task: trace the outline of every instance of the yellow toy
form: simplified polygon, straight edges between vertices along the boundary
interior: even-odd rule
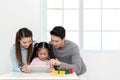
[[[53,69],[52,74],[57,75],[63,76],[67,74],[70,74],[74,72],[73,69],[74,68],[59,68],[58,70],[54,70]]]

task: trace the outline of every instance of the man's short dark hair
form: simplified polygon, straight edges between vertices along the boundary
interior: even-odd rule
[[[62,40],[65,36],[65,31],[64,27],[60,26],[55,26],[52,30],[51,32],[50,30],[50,34],[53,35],[60,37]]]

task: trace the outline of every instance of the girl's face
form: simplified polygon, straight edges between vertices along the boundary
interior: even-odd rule
[[[38,50],[38,56],[40,59],[41,60],[47,60],[48,56],[48,50],[44,48],[42,48]]]
[[[28,49],[30,45],[32,42],[32,38],[30,37],[24,37],[26,38],[22,38],[20,41],[20,43],[24,48]]]

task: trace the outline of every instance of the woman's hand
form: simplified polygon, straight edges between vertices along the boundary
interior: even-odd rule
[[[31,73],[31,70],[29,69],[27,64],[26,64],[22,66],[22,72],[29,73]]]

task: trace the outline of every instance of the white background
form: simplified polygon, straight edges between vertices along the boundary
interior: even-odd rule
[[[15,36],[17,30],[22,27],[27,27],[33,31],[34,36],[34,40],[41,41],[43,40],[43,35],[40,35],[44,33],[41,29],[45,27],[40,25],[42,25],[41,17],[42,18],[43,18],[41,8],[43,6],[39,5],[41,4],[40,0],[0,0],[0,52],[1,50],[0,59],[0,75],[3,74],[10,72],[12,68],[11,64],[10,55],[9,51],[11,46],[14,44]],[[110,52],[111,53],[101,52],[97,52],[99,53],[93,52],[88,52],[80,51],[83,58],[85,62],[87,68],[87,72],[86,72],[85,76],[87,79],[88,80],[120,80],[119,73],[120,75],[120,53],[116,53]],[[97,6],[99,7],[100,6],[96,4],[96,6]],[[107,2],[109,1],[105,0],[107,4]],[[102,5],[105,7],[108,7],[104,5]],[[95,1],[97,0],[93,0],[93,2]],[[90,0],[85,0],[88,1]],[[47,0],[49,1],[51,0]],[[105,22],[104,24],[106,24]],[[99,3],[99,0],[98,1]],[[92,5],[91,6],[92,8]]]

